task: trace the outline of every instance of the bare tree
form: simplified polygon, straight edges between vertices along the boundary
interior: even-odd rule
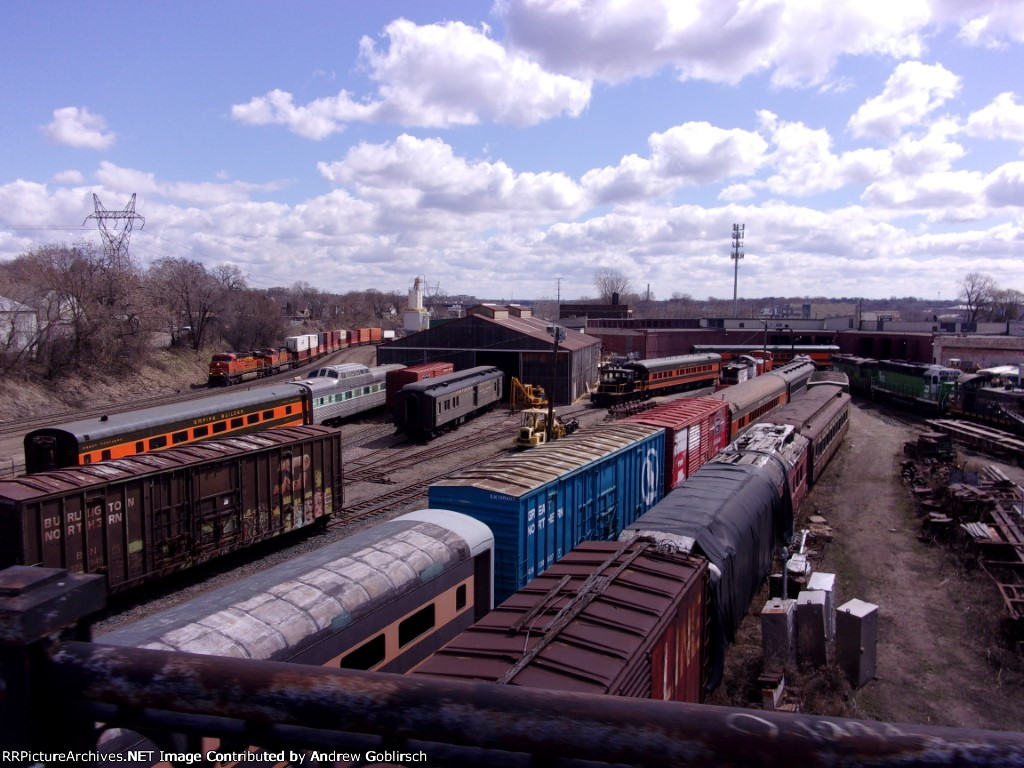
[[[172,343],[181,344],[186,340],[195,351],[201,349],[213,324],[227,307],[230,298],[244,283],[237,268],[226,266],[218,267],[211,273],[199,262],[182,258],[172,259],[159,260],[151,268],[149,274],[150,293],[164,305],[164,316],[172,322]]]
[[[602,268],[595,273],[593,283],[598,292],[601,301],[608,304],[612,303],[613,299],[617,294],[620,298],[630,291],[630,284],[628,279],[622,271],[614,268]]]
[[[959,299],[965,311],[965,320],[972,323],[976,322],[985,309],[991,305],[996,288],[995,281],[990,276],[977,272],[971,272],[961,278],[958,284],[960,289]]]
[[[988,314],[989,320],[996,322],[1008,322],[1020,319],[1024,310],[1024,293],[1016,289],[997,289],[993,292]]]
[[[274,346],[286,335],[284,317],[278,303],[268,296],[255,291],[245,291],[237,295],[229,312],[232,316],[230,322],[225,322],[221,332],[225,341],[231,349],[242,351]]]

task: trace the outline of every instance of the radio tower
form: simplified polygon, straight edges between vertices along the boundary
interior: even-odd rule
[[[732,249],[731,259],[734,260],[734,289],[733,318],[737,317],[738,262],[744,257],[742,247],[742,243],[744,236],[745,224],[734,224],[732,230]]]
[[[144,227],[145,218],[135,212],[136,194],[133,193],[129,202],[122,211],[110,211],[105,209],[95,193],[93,195],[95,211],[85,219],[84,223],[91,219],[95,219],[105,242],[105,249],[110,263],[116,268],[122,268],[127,260],[129,239],[135,220],[141,221],[140,228]],[[118,222],[123,222],[123,228],[118,232]],[[114,222],[109,228],[107,221]]]

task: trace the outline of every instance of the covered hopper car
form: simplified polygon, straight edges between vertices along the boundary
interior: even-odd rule
[[[35,565],[106,575],[110,592],[124,590],[323,520],[340,508],[343,500],[340,432],[323,427],[299,426],[234,437],[80,467],[72,467],[0,481],[0,566]]]

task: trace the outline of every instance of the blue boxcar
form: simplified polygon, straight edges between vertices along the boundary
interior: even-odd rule
[[[664,428],[638,423],[620,423],[584,431],[521,453],[510,454],[458,473],[429,487],[429,505],[433,508],[451,509],[473,517],[490,526],[495,538],[495,605],[517,591],[584,540],[613,540],[621,530],[664,497]]]

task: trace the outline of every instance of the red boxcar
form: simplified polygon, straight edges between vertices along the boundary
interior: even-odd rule
[[[703,558],[664,551],[652,542],[636,539],[631,542],[584,542],[414,669],[412,673],[564,691],[693,702],[703,701],[707,676],[707,621],[710,593],[707,561]],[[606,578],[593,578],[599,572]]]
[[[681,483],[701,466],[721,451],[729,442],[729,406],[721,400],[708,398],[684,398],[659,405],[642,413],[627,418],[622,420],[663,427],[666,431],[665,489],[666,493]]]
[[[454,364],[449,362],[435,362],[416,365],[388,372],[386,376],[386,407],[390,413],[392,407],[394,394],[407,384],[434,377],[454,373]]]
[[[12,565],[36,565],[78,572],[106,574],[110,592],[123,590],[314,523],[342,507],[341,432],[323,427],[305,426],[277,429],[80,466],[42,472],[0,482],[0,569]]]

